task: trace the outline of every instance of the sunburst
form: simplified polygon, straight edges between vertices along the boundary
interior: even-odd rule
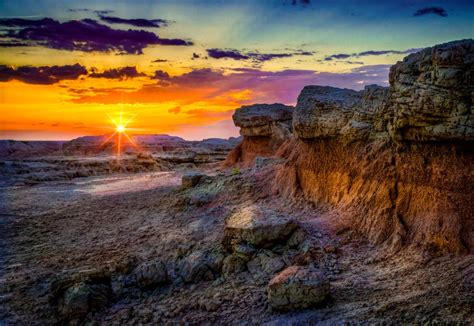
[[[128,125],[132,122],[136,115],[124,120],[123,108],[122,107],[118,117],[113,117],[109,115],[107,116],[110,118],[111,122],[114,126],[114,132],[108,137],[104,140],[103,145],[109,141],[116,136],[116,146],[117,150],[116,155],[117,159],[120,158],[123,145],[124,138],[130,142],[134,147],[138,149],[137,145],[132,139],[127,132],[128,128]]]

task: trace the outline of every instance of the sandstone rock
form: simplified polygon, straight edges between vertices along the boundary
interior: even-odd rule
[[[330,283],[321,271],[311,267],[291,266],[281,272],[272,279],[268,285],[267,292],[269,304],[272,309],[282,311],[287,311],[297,309],[303,309],[320,304],[328,297],[330,289]]]
[[[382,87],[375,85],[365,86],[364,91],[356,91],[348,89],[342,89],[326,86],[305,86],[298,98],[298,103],[294,111],[293,124],[295,134],[300,138],[306,139],[317,138],[341,138],[348,141],[366,139],[371,137],[375,137],[374,131],[384,132],[386,123],[386,106],[387,88]]]
[[[200,181],[206,177],[206,175],[199,172],[189,172],[185,174],[184,174],[182,178],[182,188],[187,189],[187,188],[191,188],[197,185]]]
[[[390,84],[390,104],[394,114],[394,119],[390,127],[390,131],[395,139],[399,141],[474,141],[474,115],[473,111],[474,73],[474,39],[451,42],[435,46],[407,56],[403,61],[391,67],[389,78]]]
[[[236,126],[241,128],[240,132],[242,136],[281,136],[283,139],[291,130],[291,124],[293,111],[293,107],[275,103],[276,104],[256,104],[242,107],[236,110],[233,116],[234,123]]]
[[[162,283],[166,283],[168,280],[168,274],[166,265],[161,261],[155,261],[151,262],[146,262],[137,267],[133,272],[133,274],[139,287],[144,288],[157,285]]]
[[[254,104],[256,105],[244,106],[236,110],[233,116],[234,124],[240,128],[241,135],[244,136],[243,141],[232,150],[227,157],[226,161],[226,165],[233,165],[240,162],[244,165],[252,165],[257,156],[266,157],[272,156],[282,144],[285,140],[290,138],[292,134],[292,121],[293,107],[280,104]]]
[[[234,214],[227,220],[222,244],[231,251],[233,245],[240,243],[246,243],[256,247],[270,247],[276,244],[285,242],[298,227],[295,221],[287,216],[281,215],[273,211],[254,206],[250,206],[242,209]]]
[[[187,256],[181,263],[179,267],[178,274],[184,282],[188,283],[195,282],[210,280],[214,280],[219,273],[222,269],[222,264],[224,258],[222,254],[218,252],[196,251]]]

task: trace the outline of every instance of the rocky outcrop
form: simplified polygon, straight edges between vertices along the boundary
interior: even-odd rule
[[[356,91],[348,89],[342,89],[326,86],[306,86],[299,95],[298,100],[297,108],[294,113],[294,127],[295,135],[301,139],[324,138],[338,138],[348,141],[352,141],[377,137],[379,132],[383,134],[385,130],[385,119],[384,119],[386,96],[388,92],[388,88],[375,85],[365,86],[364,91]]]
[[[4,140],[0,140],[0,158],[17,158],[34,157],[43,156],[60,155],[63,142],[61,141],[24,141]]]
[[[305,86],[298,99],[293,122],[296,139],[286,145],[283,155],[287,162],[278,172],[275,187],[276,191],[293,196],[302,195],[307,199],[335,210],[334,226],[358,231],[367,236],[374,243],[383,243],[393,249],[409,244],[453,252],[472,252],[474,248],[474,224],[472,218],[474,210],[474,176],[470,167],[474,162],[472,112],[474,40],[464,40],[436,46],[411,55],[392,67],[390,74],[390,87],[369,86],[359,92],[351,90],[317,86]]]
[[[236,110],[233,116],[234,124],[240,128],[240,133],[243,137],[243,141],[232,151],[229,154],[226,161],[227,165],[232,165],[238,163],[245,165],[251,165],[257,156],[267,157],[274,155],[283,142],[290,138],[292,133],[292,123],[293,107],[280,104],[254,104],[256,105],[244,106]]]
[[[214,138],[197,141],[188,141],[176,136],[162,135],[135,135],[131,137],[133,143],[126,139],[122,139],[121,153],[126,154],[146,153],[152,155],[157,158],[176,164],[185,163],[191,163],[196,164],[217,162],[225,160],[227,154],[241,141],[237,138],[221,139]],[[64,143],[62,147],[62,152],[66,155],[73,156],[109,155],[113,155],[117,152],[116,143],[116,139],[105,136],[84,136]]]
[[[389,77],[390,83],[390,106],[394,116],[391,131],[394,138],[401,141],[432,141],[441,142],[446,141],[469,142],[474,140],[474,116],[473,112],[474,86],[474,40],[461,40],[435,46],[407,56],[403,61],[398,63],[391,68]]]

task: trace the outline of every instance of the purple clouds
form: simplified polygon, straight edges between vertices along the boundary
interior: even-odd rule
[[[169,21],[161,19],[142,19],[144,18],[128,19],[122,18],[109,16],[99,15],[99,17],[101,20],[110,24],[124,24],[137,27],[142,27],[157,28],[165,26],[169,25]]]
[[[22,42],[30,42],[34,45],[38,45],[50,48],[71,51],[75,50],[89,52],[118,52],[122,54],[142,54],[144,48],[150,45],[163,45],[186,46],[192,45],[192,42],[180,39],[173,39],[161,38],[154,33],[142,30],[124,30],[114,29],[90,19],[76,20],[61,23],[50,18],[46,18],[39,20],[17,19],[0,19],[0,26],[13,27],[20,27],[14,30],[9,30],[5,37]]]
[[[403,50],[405,51],[391,50],[370,50],[362,52],[349,54],[335,54],[328,56],[323,60],[326,61],[331,61],[335,59],[345,59],[353,57],[358,58],[364,56],[377,56],[391,54],[409,54],[417,52],[421,50],[422,49],[412,48],[414,49]]]
[[[436,15],[442,17],[447,17],[447,13],[445,9],[441,7],[425,7],[416,11],[413,15],[414,16],[422,16],[430,14]]]
[[[212,48],[206,50],[209,56],[210,57],[216,59],[227,59],[225,58],[236,60],[251,60],[258,63],[280,58],[286,58],[296,56],[312,56],[315,52],[307,51],[297,51],[285,53],[261,53],[257,51],[249,52],[244,52],[234,49],[222,49]]]
[[[94,70],[96,69],[91,69],[92,72],[89,76],[93,78],[121,79],[132,78],[144,76],[146,75],[137,71],[136,67],[130,66],[128,67],[124,67],[113,69],[106,70],[103,72],[99,73]]]
[[[0,82],[6,82],[14,79],[31,84],[41,84],[45,85],[54,84],[64,80],[71,80],[76,79],[83,75],[87,75],[87,68],[78,64],[73,65],[57,66],[42,66],[40,67],[24,66],[16,68],[4,65],[0,66]]]

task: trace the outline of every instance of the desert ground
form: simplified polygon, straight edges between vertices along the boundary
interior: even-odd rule
[[[182,169],[160,172],[118,173],[20,185],[2,185],[1,196],[0,319],[0,324],[47,324],[65,322],[64,315],[58,314],[51,288],[56,280],[94,271],[109,276],[112,291],[101,308],[87,312],[83,322],[87,324],[236,324],[299,325],[315,323],[325,325],[352,323],[377,324],[473,323],[474,281],[474,257],[470,255],[457,257],[412,249],[408,249],[389,254],[347,230],[335,232],[328,222],[337,217],[322,207],[291,201],[273,195],[266,185],[274,176],[275,168],[281,161],[269,159],[265,166],[236,169],[207,164],[191,169]],[[226,221],[231,215],[247,209],[261,212],[265,217],[288,216],[296,220],[302,232],[288,243],[278,243],[270,248],[258,249],[243,267],[221,262],[230,254],[222,245]],[[318,266],[328,276],[331,286],[329,298],[316,308],[286,312],[272,311],[267,302],[267,284],[274,274],[293,264]],[[129,277],[140,263],[163,261],[170,279],[162,285],[142,288],[130,281]],[[204,180],[191,187],[182,186],[182,176],[192,170],[208,176]]]

